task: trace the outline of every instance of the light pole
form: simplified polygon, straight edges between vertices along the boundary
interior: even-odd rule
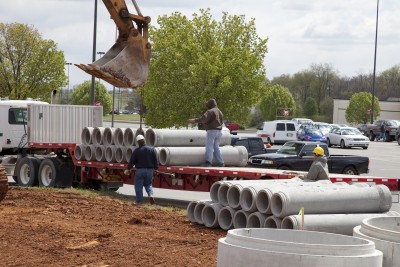
[[[377,4],[376,19],[376,26],[375,43],[374,62],[373,78],[372,91],[372,95],[371,118],[371,124],[373,124],[374,116],[374,106],[375,90],[376,64],[377,48],[377,44],[378,26],[378,22],[379,4],[379,0],[377,0]]]
[[[94,8],[94,25],[93,42],[93,46],[92,59],[93,63],[96,59],[96,41],[97,23],[97,0],[94,0],[95,3]],[[95,99],[95,76],[92,75],[91,83],[90,96],[90,105],[94,105]]]
[[[68,62],[64,64],[67,65],[67,74],[68,80],[67,95],[67,103],[69,103],[70,88],[69,87],[70,83],[69,74],[70,65],[71,67],[72,63]]]

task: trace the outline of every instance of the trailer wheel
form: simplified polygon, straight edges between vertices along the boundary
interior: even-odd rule
[[[43,187],[54,187],[56,178],[58,173],[59,173],[58,169],[58,163],[56,159],[50,158],[46,158],[48,159],[43,160],[41,164],[40,163],[39,174],[39,185]]]
[[[352,175],[358,175],[358,174],[357,170],[353,167],[351,166],[346,167],[343,171],[343,174]]]
[[[21,159],[19,164],[17,164],[16,177],[17,175],[17,181],[20,186],[37,186],[38,184],[38,172],[40,161],[39,159],[31,157],[25,157]]]

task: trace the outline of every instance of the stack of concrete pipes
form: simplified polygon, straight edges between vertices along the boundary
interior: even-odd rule
[[[160,165],[196,166],[200,166],[205,163],[205,154],[206,132],[199,130],[149,129],[144,133],[142,129],[127,128],[97,127],[95,128],[87,127],[83,129],[81,136],[82,143],[76,146],[75,153],[76,160],[116,162],[121,163],[127,163],[135,147],[135,137],[140,134],[144,135],[147,144],[156,148]],[[230,145],[231,141],[231,133],[223,131],[221,142],[221,152],[226,166],[247,166],[248,152],[246,148],[242,146],[238,146],[234,147]],[[213,163],[216,163],[214,159]]]
[[[274,228],[306,230],[352,235],[354,226],[360,225],[363,219],[376,216],[397,216],[398,212],[389,212],[392,202],[391,193],[387,187],[383,185],[370,186],[364,183],[350,185],[346,183],[332,183],[328,181],[304,182],[297,178],[292,179],[270,180],[246,180],[220,181],[213,184],[210,191],[211,200],[202,200],[190,202],[187,208],[187,216],[191,222],[203,224],[207,227],[214,228],[219,227],[225,230],[236,228]]]

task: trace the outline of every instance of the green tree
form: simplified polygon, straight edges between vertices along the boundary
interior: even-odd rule
[[[44,40],[34,27],[18,23],[5,24],[0,22],[0,96],[7,96],[13,99],[38,98],[49,101],[51,91],[57,89],[66,84],[67,78],[64,71],[64,67],[65,61],[63,52],[57,50],[57,46],[53,40]]]
[[[288,108],[292,114],[295,112],[295,102],[293,97],[288,88],[286,88],[280,85],[267,85],[264,91],[259,104],[259,108],[264,119],[269,120],[273,120],[277,119],[277,116],[282,116],[282,114],[278,114],[282,108]]]
[[[364,124],[369,122],[371,117],[370,112],[372,104],[372,97],[371,93],[367,92],[361,92],[359,93],[353,94],[349,102],[349,104],[345,112],[345,117],[347,122],[357,124],[363,123]],[[379,100],[375,95],[374,100],[374,120],[379,116],[380,112]]]
[[[262,39],[257,36],[254,18],[246,23],[244,16],[233,16],[223,13],[222,19],[219,23],[211,17],[210,10],[200,10],[200,14],[194,14],[192,21],[178,12],[158,18],[159,29],[152,27],[150,33],[151,39],[154,43],[154,48],[152,52],[151,68],[148,81],[144,88],[144,103],[147,108],[146,123],[151,126],[158,127],[185,126],[188,118],[197,117],[205,111],[205,102],[211,98],[215,98],[225,117],[243,124],[247,120],[251,107],[255,105],[265,79],[264,58],[267,51],[267,39]]]
[[[74,89],[71,96],[71,103],[74,105],[90,105],[90,96],[91,82],[88,80],[77,86]],[[111,111],[112,107],[112,98],[104,85],[100,83],[97,79],[95,82],[95,101],[101,103],[103,107],[103,115],[107,114]]]
[[[316,115],[318,114],[318,107],[317,103],[315,99],[311,97],[308,97],[306,100],[304,108],[304,115],[311,118]]]

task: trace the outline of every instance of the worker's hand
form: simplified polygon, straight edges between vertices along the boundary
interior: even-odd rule
[[[298,179],[299,178],[303,180],[304,179],[304,175],[298,175]]]
[[[131,174],[131,170],[127,169],[125,169],[124,172],[125,175],[130,175]]]

